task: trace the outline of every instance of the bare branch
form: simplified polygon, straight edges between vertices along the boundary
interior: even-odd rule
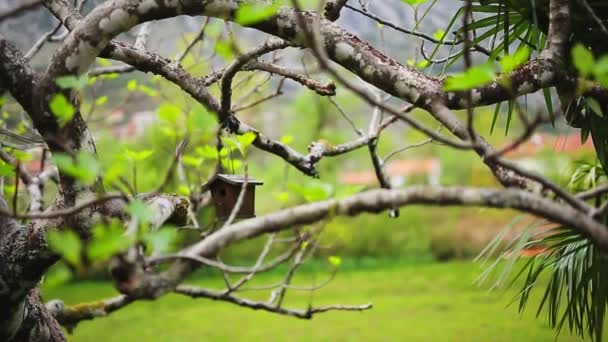
[[[64,302],[60,300],[52,300],[47,303],[46,304],[47,309],[56,320],[69,331],[73,331],[80,322],[106,316],[127,306],[134,301],[123,295],[119,295],[112,298],[85,303],[78,304],[73,306],[66,306]]]
[[[337,305],[325,306],[317,308],[310,308],[306,310],[301,310],[289,309],[262,302],[258,302],[243,298],[238,297],[220,292],[213,291],[198,287],[184,285],[180,285],[175,289],[175,293],[185,295],[194,298],[206,298],[214,300],[225,301],[241,306],[257,310],[261,310],[304,319],[308,319],[312,318],[314,314],[331,311],[364,311],[372,308],[372,304],[368,304],[357,306]]]

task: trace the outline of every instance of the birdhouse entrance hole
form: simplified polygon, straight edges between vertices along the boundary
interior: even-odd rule
[[[203,186],[203,191],[210,190],[217,217],[220,221],[228,219],[237,204],[239,195],[244,184],[246,184],[244,197],[240,207],[235,218],[242,219],[255,217],[255,187],[264,183],[251,177],[246,178],[240,175],[224,174],[218,174],[210,180],[207,184]]]

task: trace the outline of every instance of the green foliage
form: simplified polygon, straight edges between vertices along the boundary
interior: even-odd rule
[[[527,230],[507,246],[507,251],[503,255],[510,254],[506,268],[499,279],[505,279],[523,249],[534,247],[546,248],[548,252],[529,259],[522,270],[515,274],[515,279],[524,280],[517,298],[521,312],[529,305],[532,291],[540,286],[545,286],[544,293],[538,307],[537,316],[544,312],[550,325],[559,333],[565,327],[582,338],[588,336],[595,341],[602,341],[606,311],[608,304],[608,256],[592,245],[586,237],[565,227],[552,228],[548,235],[538,238],[531,238],[532,230]],[[573,190],[587,190],[607,177],[599,165],[581,164],[572,175],[569,185]],[[539,281],[543,275],[549,275],[549,282],[545,285]],[[497,260],[486,272],[486,275],[499,265]],[[606,217],[601,218],[606,222]]]
[[[177,231],[176,227],[166,227],[159,230],[152,231],[144,235],[143,239],[145,242],[148,250],[153,251],[160,254],[166,253],[172,251],[177,239]]]
[[[340,267],[341,263],[342,263],[342,259],[340,257],[336,256],[329,256],[328,259],[329,263],[335,267],[337,268]]]
[[[482,86],[493,81],[495,77],[495,72],[492,66],[488,64],[483,64],[481,65],[475,66],[468,69],[463,73],[451,76],[446,79],[444,85],[444,90],[449,91],[462,91],[471,89]]]
[[[292,183],[289,184],[289,189],[295,193],[301,196],[308,202],[313,202],[325,200],[333,196],[334,192],[334,187],[330,184],[326,183],[316,180],[312,180],[303,185]]]
[[[400,0],[403,2],[412,6],[417,6],[425,3],[429,0]]]
[[[153,218],[155,214],[151,207],[140,200],[133,200],[128,204],[126,212],[128,212],[132,219],[136,219],[140,222],[149,222]]]
[[[120,252],[126,251],[132,243],[131,238],[124,233],[124,228],[120,222],[116,220],[112,220],[109,224],[97,224],[92,229],[92,238],[87,247],[87,254],[91,261],[103,261]]]
[[[238,7],[239,8],[236,13],[235,21],[242,25],[249,25],[257,23],[265,20],[275,15],[280,7],[280,4],[272,4],[270,5],[262,3],[252,3],[250,4],[246,3]]]
[[[135,151],[130,149],[125,149],[125,154],[127,158],[134,162],[139,162],[145,160],[154,154],[154,150],[151,150],[147,149],[139,151]]]
[[[63,257],[66,261],[75,266],[80,264],[80,256],[82,245],[80,238],[73,231],[67,230],[50,230],[47,236],[48,243],[51,249]]]
[[[572,50],[572,58],[574,66],[576,67],[582,77],[590,76],[594,73],[595,60],[592,52],[579,43]]]
[[[71,76],[66,76],[60,77],[55,80],[56,84],[63,89],[69,89],[80,90],[87,86],[90,78],[86,75],[76,76],[69,75]]]
[[[83,151],[79,151],[75,158],[65,154],[58,153],[53,155],[53,161],[61,171],[87,185],[92,185],[100,175],[102,171],[102,167],[95,157],[87,152]]]
[[[10,176],[14,174],[15,172],[14,167],[11,165],[3,161],[1,162],[0,163],[0,176]]]
[[[501,69],[503,73],[509,73],[528,61],[530,57],[531,52],[529,47],[525,46],[520,48],[512,55],[507,55],[503,56],[499,62]]]
[[[60,125],[63,126],[71,121],[76,111],[76,109],[64,95],[59,93],[53,96],[53,97],[49,103],[49,107],[51,111],[56,117],[59,121]]]

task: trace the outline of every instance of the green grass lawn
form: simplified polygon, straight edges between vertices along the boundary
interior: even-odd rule
[[[523,316],[518,314],[516,305],[508,306],[515,294],[514,290],[491,292],[473,285],[473,281],[480,272],[479,267],[472,263],[459,262],[446,264],[426,263],[403,265],[389,265],[340,272],[332,283],[312,296],[313,305],[334,303],[357,304],[372,302],[375,308],[365,312],[332,312],[318,315],[311,320],[301,320],[243,308],[227,303],[169,295],[153,302],[138,302],[107,317],[81,323],[70,337],[71,341],[253,341],[261,340],[284,341],[555,341],[555,335],[542,318],[536,319],[534,315],[536,307],[530,307]],[[72,304],[106,297],[117,293],[108,282],[85,282],[44,290],[44,299],[61,298]],[[328,272],[304,271],[297,279],[298,286],[325,279]],[[311,298],[308,292],[295,294],[288,297],[288,304],[304,308]],[[193,282],[208,286],[219,286],[218,277],[198,276]],[[271,283],[280,279],[281,274],[268,274],[257,279],[256,284]],[[580,340],[564,332],[556,341],[576,341]],[[267,293],[245,293],[257,298],[267,298]]]

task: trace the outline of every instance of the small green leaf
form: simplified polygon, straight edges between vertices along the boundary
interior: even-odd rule
[[[75,113],[75,108],[67,99],[63,94],[57,94],[50,100],[49,107],[51,111],[59,121],[60,125],[63,126],[71,121]]]
[[[62,172],[78,180],[87,185],[93,184],[101,173],[101,165],[94,156],[86,152],[82,151],[77,154],[76,159],[66,154],[57,153],[53,155],[53,161]]]
[[[145,85],[140,85],[138,88],[138,90],[151,97],[155,97],[158,96],[158,92],[155,90]]]
[[[282,137],[281,137],[280,141],[284,144],[288,145],[289,144],[293,142],[294,138],[292,135],[286,135]]]
[[[189,155],[184,155],[180,157],[182,158],[181,159],[184,164],[197,168],[201,166],[203,161],[203,158],[200,158]]]
[[[217,54],[225,60],[231,60],[234,54],[231,43],[229,41],[221,40],[216,42],[215,47],[214,47]]]
[[[288,202],[290,197],[289,194],[289,192],[284,191],[282,192],[278,192],[273,194],[274,196],[279,202],[284,204]]]
[[[133,80],[129,80],[127,84],[127,90],[131,91],[135,91],[137,88],[138,83],[136,79],[131,79]]]
[[[157,113],[160,119],[170,123],[177,123],[181,116],[182,112],[181,108],[177,106],[170,103],[164,103],[159,106]]]
[[[599,82],[602,87],[608,87],[608,56],[602,56],[597,62],[594,69],[595,79]]]
[[[500,66],[503,73],[509,73],[529,60],[530,54],[530,50],[527,46],[523,46],[517,50],[514,55],[507,55],[502,57],[500,61]]]
[[[105,96],[105,95],[96,99],[95,103],[97,106],[101,106],[108,102],[108,96]]]
[[[333,266],[337,268],[341,265],[342,261],[340,257],[336,256],[330,256],[329,255],[328,260]]]
[[[188,113],[186,121],[187,129],[191,132],[201,131],[204,132],[210,132],[216,125],[216,120],[214,116],[206,110],[202,109],[193,109]]]
[[[72,278],[72,274],[68,267],[63,263],[56,263],[47,273],[44,277],[43,283],[46,288],[51,288],[56,287],[65,283]]]
[[[150,250],[156,253],[165,253],[170,251],[174,244],[177,236],[176,228],[172,227],[168,227],[166,228],[157,230],[149,233],[144,236],[144,240],[149,249]]]
[[[154,212],[151,207],[140,200],[132,200],[127,206],[127,211],[131,216],[133,218],[137,218],[141,222],[149,222],[154,216]]]
[[[325,200],[331,197],[334,193],[334,188],[331,184],[318,181],[311,181],[304,185],[293,183],[289,184],[289,188],[293,191],[302,196],[305,200],[309,202],[313,202]]]
[[[254,3],[250,4],[244,3],[246,4],[241,5],[237,11],[235,18],[236,22],[242,25],[250,25],[267,19],[275,15],[280,7],[279,3],[270,5],[261,3]]]
[[[104,261],[115,255],[128,249],[131,244],[131,242],[128,236],[124,234],[124,230],[118,221],[114,220],[109,225],[99,224],[95,225],[92,230],[92,238],[87,250],[87,254],[92,261]]]
[[[187,185],[182,184],[180,184],[177,189],[177,193],[184,196],[188,196],[192,193],[191,192]]]
[[[445,79],[444,88],[447,91],[460,91],[469,90],[484,85],[493,81],[495,77],[495,72],[491,65],[487,64],[476,66],[469,69],[463,73],[451,76]]]
[[[417,66],[419,69],[423,69],[429,66],[430,64],[430,62],[426,60],[421,60],[423,61],[418,62]]]
[[[63,89],[70,89],[79,90],[84,88],[88,83],[88,75],[82,75],[78,77],[70,75],[68,76],[64,76],[60,77],[55,80],[56,84]]]
[[[583,77],[586,77],[592,74],[594,69],[595,63],[594,57],[592,52],[581,44],[579,42],[572,50],[572,54],[573,62],[576,68]]]
[[[242,154],[244,155],[247,148],[256,140],[257,136],[257,134],[253,132],[247,132],[247,133],[237,136],[237,139],[239,143],[239,148]]]
[[[441,41],[445,36],[446,32],[444,30],[440,29],[433,34],[433,38],[439,41]]]
[[[96,60],[99,65],[103,67],[108,67],[112,65],[112,62],[110,60],[103,58],[97,58]]]
[[[217,160],[218,158],[218,152],[216,148],[209,145],[207,145],[200,147],[196,147],[195,152],[203,158],[211,160]]]
[[[25,151],[17,150],[12,151],[14,158],[21,162],[24,162],[31,161],[33,158],[32,154]]]
[[[12,176],[15,172],[15,170],[13,166],[2,161],[1,163],[0,161],[0,176]]]
[[[427,0],[403,0],[401,1],[412,6],[417,6],[419,5],[427,2]]]
[[[128,158],[135,162],[142,161],[148,158],[155,153],[153,150],[149,150],[135,151],[129,149],[125,149],[125,153]]]
[[[80,254],[82,246],[81,242],[78,236],[74,232],[69,230],[61,231],[55,230],[51,230],[48,234],[47,238],[50,248],[54,251],[62,256],[68,262],[73,265],[80,265]]]

